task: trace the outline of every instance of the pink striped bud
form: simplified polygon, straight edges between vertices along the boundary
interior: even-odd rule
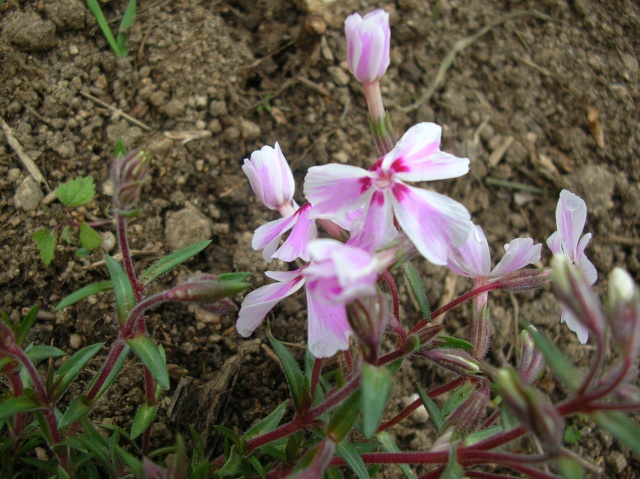
[[[525,330],[526,331],[522,331],[520,348],[517,350],[518,366],[518,372],[522,378],[526,383],[531,384],[537,379],[545,363],[544,357],[540,351],[536,346],[529,332]]]
[[[377,81],[385,74],[390,62],[390,37],[389,14],[383,10],[376,10],[362,17],[356,12],[345,19],[345,32],[347,43],[347,62],[350,70],[359,82],[366,83]]]

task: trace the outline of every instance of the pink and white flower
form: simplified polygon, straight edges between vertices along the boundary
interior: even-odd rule
[[[589,285],[593,285],[597,279],[597,271],[594,265],[586,256],[584,252],[592,236],[590,232],[580,237],[586,223],[587,207],[583,199],[567,190],[562,190],[556,211],[556,221],[558,230],[547,239],[547,245],[554,254],[562,254],[567,257],[573,266],[581,272]],[[563,307],[561,322],[566,322],[569,328],[576,333],[580,342],[584,344],[588,338],[588,329],[580,323],[568,309]]]
[[[393,255],[374,255],[364,250],[347,245],[331,239],[320,239],[309,242],[310,263],[302,268],[288,272],[266,272],[267,276],[278,281],[253,291],[246,296],[241,307],[237,324],[237,330],[243,337],[248,337],[263,320],[267,313],[281,300],[293,294],[305,285],[307,299],[309,348],[314,357],[330,357],[340,350],[348,349],[350,336],[352,331],[347,320],[345,305],[358,298],[375,294],[378,274],[389,266],[393,260]]]
[[[310,168],[305,179],[304,190],[305,196],[314,205],[309,217],[327,219],[340,218],[363,207],[359,228],[352,228],[353,244],[373,250],[380,248],[397,234],[394,221],[398,223],[422,255],[435,264],[446,265],[451,246],[462,246],[468,236],[472,226],[469,213],[461,204],[439,193],[410,186],[404,182],[427,181],[458,177],[467,173],[469,169],[469,159],[456,157],[439,150],[442,127],[432,123],[421,123],[409,129],[392,150],[367,170],[353,166],[334,164]]]
[[[295,185],[292,172],[277,142],[274,148],[265,145],[261,150],[253,152],[250,159],[245,159],[242,167],[250,182],[252,188],[260,200],[267,208],[279,211],[283,218],[272,221],[258,228],[255,233],[252,242],[252,247],[256,250],[263,249],[263,258],[270,263],[274,257],[286,261],[292,261],[299,257],[306,261],[309,259],[307,249],[307,243],[318,235],[315,223],[308,216],[311,205],[306,204],[299,208],[293,198]],[[279,247],[281,237],[292,228],[292,232],[283,245]]]
[[[504,246],[505,254],[495,268],[491,269],[491,260],[489,246],[485,234],[480,226],[473,225],[471,233],[463,245],[452,249],[449,258],[448,267],[455,273],[466,277],[473,278],[475,288],[491,283],[515,271],[540,260],[542,244],[535,244],[531,238],[517,238]],[[476,308],[479,312],[487,301],[488,291],[475,297],[475,304]]]
[[[363,18],[356,12],[345,19],[345,32],[347,43],[347,62],[350,70],[360,83],[370,83],[378,80],[385,74],[390,62],[390,37],[389,14],[383,10],[376,10],[367,14]]]

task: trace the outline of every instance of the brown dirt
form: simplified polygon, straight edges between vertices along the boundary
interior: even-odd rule
[[[88,11],[79,0],[8,1],[0,5],[0,115],[45,177],[44,194],[70,178],[92,175],[98,187],[98,197],[78,214],[89,220],[106,218],[110,200],[105,184],[116,138],[122,137],[127,147],[145,147],[155,154],[151,178],[143,190],[144,212],[131,226],[132,249],[152,253],[135,256],[139,268],[180,246],[211,237],[215,241],[203,254],[159,280],[158,289],[196,272],[251,271],[254,286],[264,285],[266,264],[249,246],[254,228],[275,217],[257,203],[240,168],[242,160],[263,145],[279,142],[301,187],[307,167],[335,161],[367,166],[374,157],[366,125],[366,108],[359,84],[347,74],[341,24],[347,14],[383,6],[392,14],[392,64],[382,82],[383,94],[399,133],[418,121],[435,121],[444,126],[444,150],[472,158],[470,175],[435,186],[464,203],[483,227],[496,256],[510,239],[527,235],[542,243],[555,228],[554,213],[559,190],[565,186],[585,198],[590,211],[587,230],[595,235],[588,252],[600,272],[598,290],[603,291],[610,268],[621,265],[639,280],[640,149],[639,103],[640,7],[628,0],[460,1],[336,2],[318,13],[328,22],[327,35],[299,34],[306,15],[289,1],[141,1],[128,41],[131,56],[117,61]],[[23,200],[17,189],[29,175],[0,131],[0,280],[3,310],[15,317],[37,302],[42,313],[30,339],[72,351],[80,334],[83,345],[115,339],[112,297],[105,293],[58,313],[52,312],[58,301],[78,287],[107,277],[100,251],[78,260],[72,247],[59,245],[51,267],[41,264],[31,236],[38,227],[56,225],[57,203],[26,210],[15,208]],[[233,315],[216,316],[193,307],[165,306],[148,315],[149,328],[166,349],[177,379],[182,373],[207,381],[245,342],[235,334]],[[221,422],[243,428],[272,411],[287,394],[283,376],[263,347],[246,354]],[[520,313],[586,365],[590,353],[559,321],[560,310],[549,291],[517,297]],[[585,434],[574,449],[605,470],[608,477],[633,477],[640,463],[606,433],[589,434],[590,422],[574,419]],[[133,361],[95,413],[96,420],[126,425],[143,397],[140,370]],[[529,15],[508,19],[458,53],[442,84],[428,100],[408,112],[404,107],[418,100],[436,76],[440,64],[458,40],[472,35],[502,16],[520,9],[537,11],[551,18]],[[282,340],[302,346],[305,339],[304,301],[296,296],[276,307],[270,320],[271,332]],[[495,296],[493,360],[512,355],[515,297]],[[406,370],[396,392],[398,406],[415,392],[415,383],[427,388],[443,379],[429,365],[421,364]],[[437,305],[452,287],[460,293],[470,285],[461,279],[451,285],[445,269],[424,265],[425,281],[431,302]],[[423,447],[433,440],[419,417],[394,432],[406,448]],[[162,413],[154,429],[154,446],[169,444],[174,434]],[[449,334],[464,334],[465,308],[444,320]],[[126,1],[106,0],[103,5],[114,29]],[[401,281],[401,294],[409,321],[416,321],[416,311]],[[495,179],[535,186],[536,192],[495,185]],[[628,463],[619,471],[612,455],[621,449]],[[562,396],[564,388],[548,380],[548,394]],[[265,342],[266,326],[255,334]]]

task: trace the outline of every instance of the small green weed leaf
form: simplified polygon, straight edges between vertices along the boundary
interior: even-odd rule
[[[637,454],[640,454],[640,427],[627,416],[623,413],[619,411],[601,411],[591,414],[591,416],[599,426],[607,430],[616,438],[622,442],[633,451]]]
[[[367,439],[371,438],[376,431],[378,427],[387,402],[390,382],[392,376],[390,371],[384,366],[378,367],[365,362],[362,367],[362,377],[361,381],[362,397],[363,423],[363,434]]]
[[[109,25],[103,13],[98,0],[87,0],[87,5],[93,14],[95,18],[97,23],[112,49],[116,55],[117,58],[120,58],[124,56],[120,50],[111,30]]]
[[[164,387],[168,389],[170,387],[169,378],[165,361],[163,360],[163,356],[159,348],[152,339],[143,334],[136,334],[133,338],[127,339],[127,343],[149,370],[155,379]]]
[[[17,414],[43,408],[30,398],[23,396],[18,397],[12,397],[3,402],[0,403],[0,424],[4,423],[8,419]]]
[[[567,427],[564,432],[564,442],[569,445],[572,445],[581,439],[582,435],[578,429],[572,424]]]
[[[358,419],[362,408],[361,395],[361,391],[358,389],[339,405],[333,413],[327,424],[325,432],[328,438],[338,444],[347,437]]]
[[[75,208],[89,203],[93,198],[95,194],[95,187],[92,176],[87,177],[82,177],[67,181],[67,182],[60,185],[55,191],[56,195],[61,202],[70,208]]]
[[[114,156],[124,156],[127,154],[127,150],[121,137],[118,137],[114,150]]]
[[[102,238],[99,233],[92,228],[86,222],[82,222],[80,226],[80,241],[83,247],[88,250],[92,250],[98,248],[102,242]]]
[[[128,317],[129,314],[135,305],[135,300],[132,286],[127,275],[119,262],[107,255],[105,257],[105,262],[109,271],[114,288],[118,317],[120,323],[124,323]]]
[[[33,363],[36,363],[42,360],[50,358],[56,358],[64,356],[66,354],[65,351],[55,347],[47,345],[38,345],[26,350],[26,354]]]
[[[402,267],[404,273],[409,283],[412,292],[417,302],[423,318],[429,322],[431,322],[431,311],[429,302],[423,282],[417,269],[411,262],[405,262]]]
[[[258,474],[262,479],[266,479],[267,475],[267,472],[265,468],[260,462],[260,461],[257,457],[253,456],[249,456],[247,459],[253,468]]]
[[[386,452],[400,452],[400,450],[397,446],[390,434],[385,431],[380,433],[376,434],[376,437]],[[408,464],[397,464],[407,479],[416,479],[416,475],[411,469]]]
[[[63,465],[58,464],[57,469],[57,479],[71,479],[71,477],[65,470],[62,466]]]
[[[542,334],[538,332],[535,328],[525,321],[520,320],[524,327],[530,334],[536,345],[543,355],[554,372],[558,377],[574,391],[578,390],[581,380],[584,376],[560,350]]]
[[[106,280],[99,282],[90,284],[78,290],[64,298],[55,308],[54,311],[58,311],[74,304],[83,299],[101,292],[113,289],[113,284],[111,280]]]
[[[464,439],[463,443],[465,447],[470,446],[477,443],[489,438],[504,431],[503,425],[499,425],[493,427],[479,430],[474,432],[470,434]]]
[[[125,450],[116,444],[115,449],[117,454],[123,461],[127,466],[133,473],[134,477],[145,477],[144,472],[144,467],[141,461],[133,455]]]
[[[58,368],[54,376],[54,383],[55,387],[54,392],[54,400],[59,399],[64,393],[70,384],[84,367],[100,350],[104,343],[96,343],[82,349],[74,354]]]
[[[227,439],[233,443],[233,445],[239,447],[242,442],[239,436],[231,429],[224,426],[218,425],[214,425],[213,428]]]
[[[231,449],[230,456],[223,466],[217,471],[217,474],[222,477],[237,476],[242,462],[242,456],[237,452],[235,444]]]
[[[456,450],[451,446],[448,462],[445,468],[440,475],[440,479],[460,479],[464,478],[465,474],[464,468],[460,464],[457,460]]]
[[[71,235],[72,229],[69,225],[63,227],[60,237],[70,246],[73,242]]]
[[[270,432],[278,426],[284,415],[288,401],[284,401],[270,414],[248,430],[242,437],[243,440],[247,440],[255,436]]]
[[[470,395],[473,392],[474,388],[471,383],[467,382],[454,391],[454,392],[444,405],[442,409],[442,415],[445,417],[455,411]]]
[[[34,305],[25,316],[19,325],[18,330],[16,336],[16,342],[19,346],[23,343],[36,320],[39,307]]]
[[[581,464],[574,458],[568,455],[564,455],[557,458],[557,462],[560,473],[565,479],[583,479],[585,476],[585,471]]]
[[[232,273],[225,273],[218,275],[218,280],[220,281],[237,282],[241,282],[247,279],[253,273],[245,272],[236,272]]]
[[[80,247],[82,248],[79,248],[75,251],[74,256],[77,258],[83,258],[87,256],[91,253],[91,251],[84,247]]]
[[[71,403],[67,409],[64,413],[58,424],[60,429],[65,429],[74,422],[82,418],[92,410],[92,407],[87,404],[85,400],[84,396],[79,396],[74,398]]]
[[[429,415],[430,420],[436,429],[437,432],[440,432],[445,422],[444,416],[436,404],[428,395],[422,388],[418,387],[418,392],[423,404]]]
[[[55,247],[57,243],[57,235],[48,229],[40,229],[33,234],[33,238],[36,243],[39,250],[40,257],[45,266],[49,266],[54,256]]]
[[[151,266],[140,275],[139,280],[145,286],[149,284],[161,275],[194,256],[206,248],[211,242],[211,240],[207,240],[186,247],[172,253],[159,260]]]
[[[353,444],[345,440],[338,444],[336,449],[338,453],[345,461],[347,465],[359,479],[370,479],[370,477],[366,467],[359,453]]]
[[[157,409],[157,405],[143,404],[138,410],[136,414],[131,427],[130,438],[133,440],[140,436],[148,428],[152,421],[156,413]]]
[[[438,349],[447,349],[447,348],[471,350],[474,346],[470,343],[464,340],[458,338],[446,336],[438,336],[438,338],[441,342],[438,345]]]
[[[286,379],[297,411],[300,411],[302,406],[305,390],[305,378],[298,363],[284,345],[272,336],[269,336],[269,340],[274,351],[278,357],[284,369]]]

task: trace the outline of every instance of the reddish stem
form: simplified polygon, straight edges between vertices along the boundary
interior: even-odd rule
[[[398,343],[397,347],[399,347],[406,338],[407,334],[399,321],[400,315],[399,296],[397,286],[393,278],[387,270],[381,274],[381,276],[387,284],[392,295],[393,307],[393,313],[394,317],[390,323],[394,330],[398,335]]]
[[[323,358],[315,358],[313,365],[311,379],[310,390],[310,394],[312,403],[313,403],[315,396],[316,389],[319,382],[322,370],[323,362]]]

